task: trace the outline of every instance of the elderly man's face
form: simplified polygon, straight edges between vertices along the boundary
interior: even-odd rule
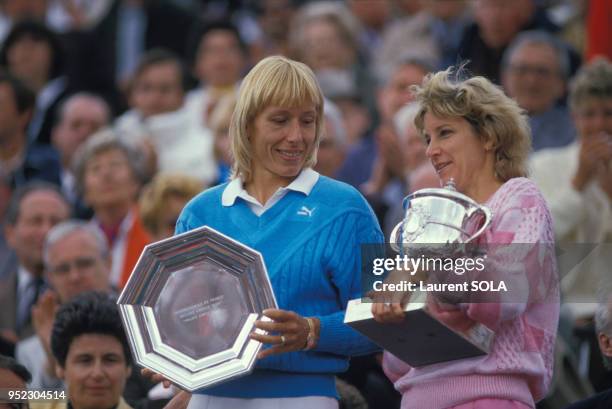
[[[45,237],[48,231],[56,224],[68,218],[70,210],[65,202],[56,192],[49,190],[37,190],[26,195],[21,201],[18,218],[15,224],[6,226],[6,235],[9,246],[14,249],[21,263],[32,273],[42,272],[42,250]]]
[[[503,72],[502,79],[504,87],[509,95],[515,99],[520,106],[531,114],[536,114],[544,112],[553,107],[557,100],[564,93],[564,82],[556,52],[549,46],[545,44],[525,44],[514,52]]]
[[[605,358],[605,360],[609,368],[607,369],[612,369],[609,367],[612,362],[612,336],[601,332],[598,336],[599,346],[601,351]]]
[[[127,156],[122,150],[115,148],[100,152],[90,158],[85,166],[83,182],[84,182],[85,199],[88,204],[93,207],[95,212],[99,208],[120,206],[125,208],[133,204],[136,199],[139,185],[131,167]]]
[[[57,372],[58,376],[65,381],[68,392],[68,397],[74,409],[84,409],[111,408],[116,406],[124,390],[126,381],[130,373],[130,368],[126,363],[126,359],[123,348],[119,340],[113,336],[93,333],[81,335],[73,339],[68,351],[64,368],[58,367]]]
[[[46,264],[47,276],[52,286],[57,292],[62,303],[66,302],[78,294],[88,291],[107,291],[109,287],[109,272],[110,264],[108,259],[101,254],[95,238],[85,230],[76,230],[54,243],[48,250]]]
[[[65,110],[60,121],[53,131],[52,139],[54,145],[61,154],[63,165],[67,167],[70,166],[74,153],[79,146],[90,136],[99,129],[108,124],[110,118],[107,108],[97,100],[87,97],[76,97],[66,105]]]

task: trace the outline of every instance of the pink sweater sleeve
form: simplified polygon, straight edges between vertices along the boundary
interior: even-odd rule
[[[541,272],[552,271],[549,265],[544,264],[553,262],[554,252],[552,220],[544,199],[532,183],[524,183],[502,198],[498,197],[490,205],[494,213],[494,222],[486,234],[484,240],[488,245],[487,276],[496,282],[502,279],[508,288],[508,293],[500,293],[495,302],[478,302],[464,305],[464,310],[469,318],[482,323],[495,330],[501,322],[511,320],[524,313],[528,302],[545,298],[545,294],[538,294],[538,291],[549,291],[554,278],[541,276]]]

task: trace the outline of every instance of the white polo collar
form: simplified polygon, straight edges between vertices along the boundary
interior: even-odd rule
[[[238,177],[232,180],[225,189],[222,195],[222,206],[233,206],[237,198],[239,197],[246,201],[253,210],[259,215],[271,207],[283,197],[290,190],[300,192],[308,196],[319,179],[319,173],[310,168],[305,168],[300,173],[296,179],[287,186],[278,189],[273,196],[269,199],[267,203],[262,205],[258,200],[253,197],[244,189],[242,180]],[[253,206],[261,208],[261,212],[254,209]]]

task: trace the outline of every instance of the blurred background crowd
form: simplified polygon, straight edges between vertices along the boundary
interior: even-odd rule
[[[263,57],[279,54],[304,62],[315,71],[325,97],[325,134],[321,142],[315,170],[355,186],[368,198],[386,234],[402,217],[402,197],[417,189],[438,186],[436,174],[425,155],[425,144],[412,123],[418,109],[411,101],[410,85],[419,84],[427,73],[463,64],[469,75],[483,75],[501,86],[527,112],[532,131],[532,174],[551,205],[559,247],[564,246],[567,263],[561,265],[564,295],[553,389],[540,408],[558,408],[612,386],[612,373],[604,367],[600,354],[601,334],[612,336],[612,313],[601,275],[611,276],[612,200],[612,67],[612,3],[608,0],[367,0],[328,1],[279,0],[0,0],[0,303],[0,354],[13,356],[32,373],[31,387],[62,387],[66,379],[58,379],[50,340],[56,309],[80,293],[96,289],[114,296],[122,289],[144,245],[173,235],[175,222],[184,204],[203,189],[229,180],[232,162],[227,130],[242,76]],[[382,373],[377,355],[354,359],[348,372],[338,379],[346,408],[394,408],[400,399]],[[133,371],[121,393],[132,406],[154,407],[169,396]],[[597,85],[604,93],[568,99],[575,75],[596,59]],[[603,290],[605,302],[597,308],[597,293]]]

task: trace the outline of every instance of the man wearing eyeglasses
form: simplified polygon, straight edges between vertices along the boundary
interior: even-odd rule
[[[56,225],[46,236],[43,251],[43,258],[46,278],[52,288],[43,294],[32,310],[33,323],[37,334],[18,343],[15,355],[19,362],[25,365],[32,373],[31,388],[62,388],[62,382],[54,374],[55,363],[50,348],[50,335],[56,311],[60,305],[68,301],[77,295],[89,291],[110,292],[109,275],[110,265],[109,250],[105,237],[95,226],[81,221],[69,220]]]
[[[575,140],[576,131],[568,109],[559,100],[565,95],[570,69],[570,60],[567,46],[547,32],[539,31],[528,31],[520,34],[510,45],[504,54],[502,61],[502,84],[507,94],[516,100],[520,107],[527,111],[532,132],[532,147],[534,152],[546,148],[564,147]]]
[[[0,340],[9,345],[4,353],[12,356],[16,342],[30,336],[34,333],[32,322],[31,309],[42,294],[48,283],[44,280],[44,266],[42,260],[42,249],[45,236],[53,226],[69,217],[70,207],[57,186],[41,181],[32,181],[16,190],[12,195],[5,216],[4,230],[8,246],[15,256],[8,259],[15,262],[5,262],[0,275]]]

